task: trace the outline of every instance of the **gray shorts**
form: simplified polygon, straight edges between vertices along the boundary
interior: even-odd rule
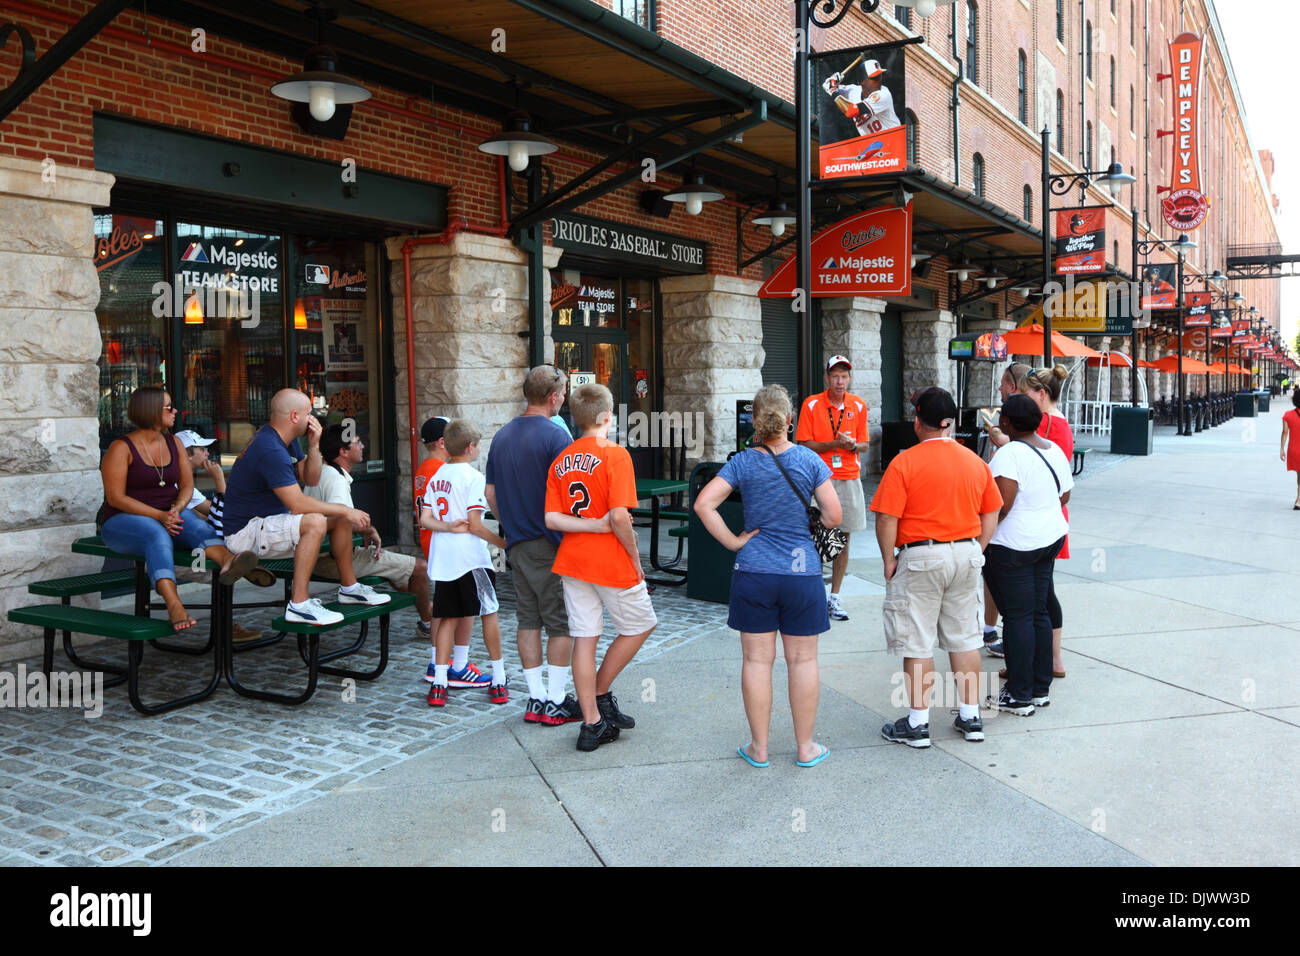
[[[832,484],[840,501],[842,512],[842,521],[839,527],[846,534],[865,531],[866,527],[866,504],[861,479],[855,478],[846,480],[832,479]]]
[[[558,549],[545,536],[518,543],[510,547],[507,556],[512,570],[516,596],[516,628],[529,630],[545,627],[548,637],[570,636],[562,578],[551,571]]]

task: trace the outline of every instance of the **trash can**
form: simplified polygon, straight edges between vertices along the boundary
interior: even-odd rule
[[[918,443],[912,421],[882,422],[882,458],[881,465],[882,471],[887,468],[894,457],[900,452]]]
[[[1258,411],[1262,413],[1270,411],[1270,392],[1266,389],[1261,389],[1257,392],[1258,400]]]
[[[1245,391],[1234,394],[1234,417],[1258,417],[1257,396],[1254,392]]]
[[[687,594],[689,598],[725,604],[729,602],[730,584],[735,555],[715,540],[694,512],[693,506],[698,492],[713,479],[723,466],[722,462],[700,462],[692,471],[689,481],[689,496],[690,506],[688,532]],[[743,508],[739,491],[733,492],[717,509],[729,528],[738,535],[744,531]]]
[[[1148,407],[1129,407],[1117,406],[1112,408],[1112,428],[1110,452],[1114,454],[1122,454],[1140,456],[1149,456],[1153,452],[1154,409]]]

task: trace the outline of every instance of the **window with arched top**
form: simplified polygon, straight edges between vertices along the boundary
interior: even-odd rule
[[[1056,36],[1058,41],[1064,43],[1066,35],[1065,32],[1065,19],[1064,0],[1056,0]]]
[[[1086,168],[1090,169],[1094,168],[1093,137],[1093,124],[1089,120],[1085,127],[1085,158]]]
[[[1110,80],[1109,97],[1110,105],[1113,110],[1116,106],[1116,62],[1113,56],[1109,59],[1110,73]]]
[[[973,189],[975,195],[982,198],[985,194],[985,161],[980,153],[975,153],[973,157],[972,173]]]
[[[1029,123],[1027,82],[1028,78],[1027,59],[1024,50],[1019,50],[1018,54],[1017,93],[1018,98],[1017,102],[1018,106],[1017,116],[1020,122],[1026,125]]]
[[[1135,131],[1135,121],[1136,117],[1135,102],[1135,88],[1130,84],[1129,97],[1130,123],[1130,130],[1131,132]]]
[[[1065,101],[1063,93],[1059,88],[1056,95],[1056,141],[1055,146],[1058,152],[1064,155],[1065,149]]]
[[[1091,80],[1094,76],[1093,67],[1093,28],[1090,20],[1085,23],[1085,68],[1087,78]]]
[[[1022,213],[1023,219],[1027,222],[1033,222],[1033,190],[1028,184],[1023,186],[1022,201]]]
[[[906,132],[906,152],[908,165],[919,165],[919,133],[917,117],[911,110],[906,110],[904,119]]]
[[[978,9],[974,0],[968,0],[967,7],[967,27],[966,50],[966,78],[973,83],[978,83]]]

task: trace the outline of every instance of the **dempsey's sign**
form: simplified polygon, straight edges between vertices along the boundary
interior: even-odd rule
[[[1170,187],[1159,187],[1159,192],[1169,192],[1168,196],[1161,200],[1162,213],[1169,226],[1182,231],[1189,231],[1201,225],[1208,214],[1209,202],[1201,190],[1199,91],[1202,69],[1203,38],[1191,33],[1182,33],[1169,42],[1170,58],[1174,88],[1174,136],[1173,175]]]
[[[912,206],[903,208],[887,207],[858,214],[825,229],[813,237],[811,245],[812,296],[820,297],[867,295],[910,296]],[[766,298],[791,298],[796,282],[796,257],[790,256],[765,282],[757,294]]]

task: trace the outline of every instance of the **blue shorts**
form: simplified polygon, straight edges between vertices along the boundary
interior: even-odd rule
[[[738,571],[732,574],[728,626],[744,633],[768,633],[776,631],[793,636],[805,636],[822,634],[830,629],[826,594],[821,575],[795,575]]]

